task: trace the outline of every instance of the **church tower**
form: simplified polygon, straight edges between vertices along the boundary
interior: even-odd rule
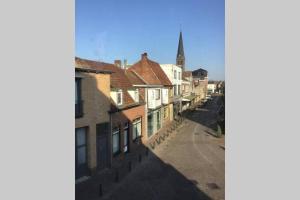
[[[180,30],[180,34],[178,48],[176,60],[176,65],[180,66],[184,72],[185,70],[185,58],[184,53],[183,42],[182,37],[182,33]]]

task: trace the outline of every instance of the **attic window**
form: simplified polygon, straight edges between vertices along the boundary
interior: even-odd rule
[[[122,90],[118,90],[117,93],[117,105],[122,105]]]
[[[139,94],[138,90],[135,90],[134,95],[135,101],[138,102],[139,100]]]

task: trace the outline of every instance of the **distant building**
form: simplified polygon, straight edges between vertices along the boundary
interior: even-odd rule
[[[175,118],[178,116],[179,112],[181,112],[181,106],[182,80],[182,68],[176,65],[172,64],[160,64],[161,67],[165,73],[167,75],[173,86],[173,100],[172,98],[173,106],[173,114]]]
[[[207,94],[208,76],[206,75],[208,75],[207,71],[201,68],[198,69],[193,71],[192,72],[194,87],[193,91],[197,96],[196,101],[198,101],[205,98]]]
[[[207,89],[207,93],[210,94],[217,92],[217,87],[218,83],[214,81],[208,81]]]
[[[188,71],[184,71],[182,75],[182,110],[185,110],[192,105],[194,105],[196,96],[194,92],[193,94],[193,89],[194,89],[192,73]]]

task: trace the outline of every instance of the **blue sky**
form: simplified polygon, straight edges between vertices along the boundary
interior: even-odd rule
[[[147,52],[150,59],[162,64],[169,63],[176,63],[176,56],[178,44],[180,25],[182,30],[186,64],[186,70],[193,70],[203,68],[208,70],[209,79],[221,80],[225,79],[224,75],[225,21],[225,13],[224,0],[76,0],[75,21],[75,54],[79,57],[112,63],[117,59],[127,59],[129,64],[133,64],[139,60],[143,52]]]

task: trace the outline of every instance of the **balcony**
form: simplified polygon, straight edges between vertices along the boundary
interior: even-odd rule
[[[80,100],[75,104],[75,118],[79,118],[83,116],[83,102],[84,101]]]

